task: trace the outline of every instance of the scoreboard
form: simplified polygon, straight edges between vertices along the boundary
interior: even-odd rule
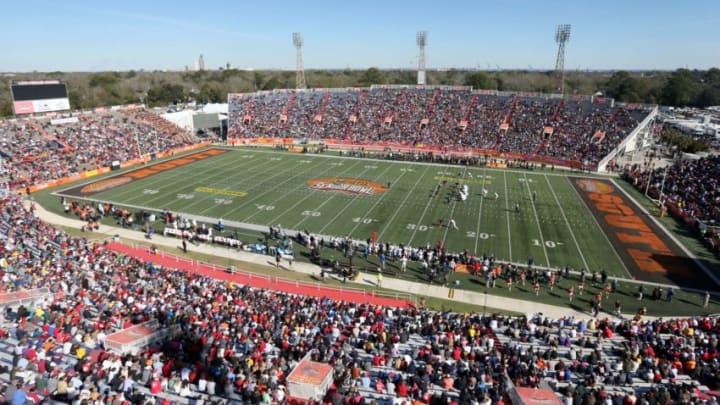
[[[48,112],[69,110],[70,106],[66,84],[59,81],[24,81],[22,82],[16,82],[11,84],[11,89],[13,100],[13,107],[15,115],[22,115]]]

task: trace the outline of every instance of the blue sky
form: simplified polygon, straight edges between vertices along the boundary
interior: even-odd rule
[[[567,47],[566,69],[675,69],[681,67],[704,69],[720,65],[720,1],[614,0],[592,1],[531,0],[361,1],[325,0],[300,2],[280,1],[185,1],[23,0],[4,3],[0,34],[4,38],[0,59],[0,71],[82,71],[148,69],[180,69],[192,65],[199,54],[204,54],[206,68],[216,68],[227,63],[242,68],[293,68],[296,61],[291,32],[302,32],[305,40],[304,61],[306,68],[411,68],[417,65],[416,31],[428,30],[427,64],[428,68],[553,68],[555,63],[554,29],[557,24],[568,23],[573,25],[572,37]]]

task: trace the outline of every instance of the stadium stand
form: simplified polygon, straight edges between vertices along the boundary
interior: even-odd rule
[[[5,292],[47,288],[55,298],[0,311],[0,373],[6,399],[20,389],[36,399],[122,401],[147,404],[150,399],[174,403],[215,402],[286,402],[285,378],[308,352],[311,359],[332,365],[336,381],[326,396],[312,403],[392,403],[406,401],[431,404],[506,403],[515,386],[552,389],[558,398],[573,398],[573,404],[608,401],[689,402],[709,398],[707,392],[718,387],[717,333],[720,328],[717,317],[646,321],[639,317],[623,320],[488,316],[477,314],[439,313],[416,308],[392,308],[280,293],[225,282],[162,267],[113,252],[96,243],[68,235],[37,219],[16,194],[4,199],[0,218],[3,240],[0,265]],[[175,329],[163,341],[123,354],[102,348],[106,337],[151,320],[158,329]]]
[[[524,155],[528,160],[538,156],[576,162],[585,162],[592,167],[617,146],[642,120],[649,112],[637,106],[614,107],[603,99],[598,102],[579,98],[559,99],[541,95],[514,95],[474,92],[469,88],[381,87],[363,89],[261,92],[254,94],[229,94],[230,136],[238,138],[262,138],[267,137],[340,140],[360,146],[378,144],[423,148],[434,147],[446,151],[475,149]]]
[[[50,180],[70,176],[85,171],[108,165],[115,160],[122,162],[178,147],[196,143],[197,139],[154,114],[143,110],[125,110],[95,114],[77,115],[78,121],[52,125],[51,120],[10,120],[0,121],[1,154],[8,172],[8,181],[12,188],[20,188]]]
[[[625,178],[641,191],[647,191],[648,195],[662,203],[671,214],[682,221],[700,237],[704,244],[716,254],[720,254],[720,156],[715,155],[695,160],[680,160],[667,167],[648,170],[647,166],[635,165],[628,167],[624,174]]]
[[[713,402],[714,390],[719,388],[718,316],[668,320],[644,320],[641,316],[624,320],[489,316],[359,304],[275,292],[229,283],[160,266],[110,251],[101,244],[70,236],[37,218],[16,193],[3,197],[0,213],[0,295],[29,290],[52,291],[53,299],[39,298],[26,305],[4,305],[0,315],[0,391],[6,400],[24,396],[36,404],[44,400],[84,403],[289,403],[284,380],[304,356],[332,365],[336,381],[325,396],[310,403],[354,404],[377,403],[475,404],[508,403],[516,387],[550,389],[566,403],[682,403]],[[619,140],[641,113],[581,102],[477,95],[466,90],[374,89],[342,92],[232,96],[231,112],[246,123],[235,128],[246,137],[308,133],[317,137],[346,136],[362,142],[385,139],[405,142],[404,131],[416,131],[410,143],[450,140],[454,146],[474,145],[529,151],[545,148],[561,155],[594,159],[606,150],[601,142]],[[163,150],[191,141],[143,112],[82,117],[78,123],[57,127],[40,122],[41,131],[20,121],[0,123],[5,164],[17,189],[34,182],[67,175],[112,158],[120,160],[136,157],[138,152],[120,145],[141,141],[142,148]],[[669,169],[665,183],[668,201],[674,201],[682,212],[701,221],[718,220],[717,157],[700,162],[681,162]],[[105,348],[105,338],[137,325],[149,325],[164,338],[121,354]],[[553,136],[530,145],[517,141],[547,126],[553,126]],[[579,141],[599,132],[577,148],[556,141],[556,134]],[[409,252],[421,258],[434,250],[428,247]],[[650,173],[653,189],[664,174]],[[638,182],[647,181],[648,172],[639,171]]]

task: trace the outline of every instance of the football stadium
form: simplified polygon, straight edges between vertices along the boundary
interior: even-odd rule
[[[189,105],[153,106],[147,91],[140,102],[78,108],[75,81],[57,80],[37,73],[9,83],[13,115],[0,120],[2,192],[0,219],[0,392],[5,403],[140,404],[670,404],[716,403],[720,395],[718,344],[720,301],[720,156],[712,148],[702,154],[680,153],[666,137],[697,110],[673,121],[670,106],[617,100],[604,94],[567,93],[563,60],[572,27],[560,24],[555,31],[557,92],[481,89],[467,84],[436,84],[424,61],[429,32],[418,31],[416,84],[366,83],[341,87],[316,87],[303,67],[303,34],[292,34],[296,63],[294,83],[246,92],[225,91],[212,113]],[[95,76],[94,93],[111,88]],[[709,114],[702,125],[720,124],[720,118]],[[202,55],[195,68],[204,71]]]

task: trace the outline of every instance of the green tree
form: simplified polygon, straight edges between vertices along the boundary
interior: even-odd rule
[[[686,69],[677,69],[670,77],[663,88],[661,94],[661,102],[666,105],[684,107],[692,104],[696,95],[695,85],[692,73]]]
[[[83,104],[83,102],[82,97],[80,92],[76,90],[70,90],[68,96],[71,108],[74,109],[78,109],[87,107],[91,107]]]
[[[707,85],[712,86],[720,86],[720,68],[711,68],[705,73],[704,78],[705,81]]]
[[[416,72],[408,70],[400,71],[399,74],[392,80],[393,84],[399,84],[412,85],[417,83],[417,79]]]
[[[254,86],[256,90],[262,89],[264,87],[265,79],[265,74],[261,72],[255,71],[253,75],[253,80]]]
[[[703,107],[716,106],[720,105],[720,86],[717,87],[705,86],[698,94],[696,98],[693,103],[696,107]]]
[[[0,117],[9,117],[13,115],[13,110],[10,102],[4,101],[0,101]]]
[[[213,103],[221,102],[224,96],[221,89],[215,86],[208,84],[204,84],[201,88],[200,92],[197,97],[197,101],[204,103],[212,102]]]
[[[263,84],[262,89],[263,90],[271,90],[284,87],[288,87],[287,86],[283,86],[283,83],[277,77],[273,76]]]
[[[680,131],[674,128],[664,128],[661,135],[663,142],[675,147],[682,152],[690,153],[694,153],[707,150],[709,146],[703,142],[686,135]]]
[[[498,74],[499,75],[496,75],[494,79],[496,83],[496,86],[497,90],[502,91],[506,90],[505,89],[505,82],[503,78]]]
[[[147,99],[150,105],[154,105],[165,104],[180,101],[184,99],[185,95],[183,87],[177,84],[162,83],[152,87],[148,90]]]
[[[384,75],[379,69],[375,67],[371,67],[365,71],[362,75],[360,79],[360,84],[365,87],[368,87],[374,84],[385,84],[385,79]]]
[[[488,76],[485,73],[477,71],[467,75],[465,80],[465,84],[471,86],[475,89],[494,89],[495,85],[494,81]]]
[[[103,87],[117,84],[119,80],[118,75],[113,73],[99,73],[91,76],[89,82],[89,87]]]
[[[643,101],[643,97],[644,89],[643,84],[638,78],[631,76],[627,71],[618,71],[611,76],[605,84],[605,88],[606,94],[622,102],[639,102]]]

